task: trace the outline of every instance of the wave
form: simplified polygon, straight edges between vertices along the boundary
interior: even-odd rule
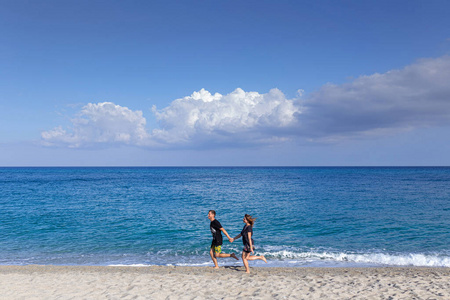
[[[259,267],[384,267],[405,266],[428,267],[450,267],[450,250],[411,253],[401,252],[390,252],[384,249],[374,249],[344,250],[329,248],[305,248],[282,245],[273,246],[267,245],[256,249],[256,255],[265,255],[268,261],[267,265],[261,261],[254,261],[253,264]],[[140,267],[156,265],[177,266],[213,266],[208,251],[197,249],[186,249],[180,250],[167,249],[149,251],[145,253],[111,253],[104,255],[98,255],[98,253],[84,254],[83,255],[71,253],[60,255],[52,255],[48,253],[37,255],[28,255],[19,257],[15,255],[3,255],[0,259],[0,265],[20,265],[37,264],[68,265],[100,265]],[[220,265],[234,266],[243,264],[241,260],[237,261],[233,259],[220,259]],[[227,253],[235,252],[240,257],[240,249],[238,253],[229,246]]]
[[[279,250],[277,251],[261,251],[257,253],[263,255],[269,258],[276,259],[282,261],[288,261],[292,263],[306,264],[329,263],[358,265],[381,266],[403,266],[438,267],[450,267],[450,256],[445,254],[409,253],[399,253],[395,254],[383,253],[349,253],[333,251],[309,251],[299,252],[288,250]]]

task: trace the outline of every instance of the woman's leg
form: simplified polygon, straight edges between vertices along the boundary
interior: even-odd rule
[[[250,260],[263,260],[266,264],[267,262],[267,261],[265,257],[261,255],[262,256],[253,256],[247,255],[249,256],[245,259]]]
[[[250,273],[249,265],[248,262],[247,257],[248,257],[250,253],[244,252],[243,250],[242,254],[242,258],[246,271],[246,273]]]

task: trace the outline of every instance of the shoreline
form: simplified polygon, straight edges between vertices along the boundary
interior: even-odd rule
[[[397,299],[450,299],[450,267],[357,267],[347,268],[335,267],[331,268],[297,267],[286,268],[274,267],[251,267],[251,274],[245,274],[243,266],[221,267],[217,270],[207,267],[151,266],[77,266],[31,265],[22,266],[4,265],[0,267],[0,285],[3,291],[0,299],[23,299],[86,298],[107,299],[114,298],[161,299],[238,299],[242,298],[263,299],[316,299],[320,298],[349,299],[382,299],[391,297]]]

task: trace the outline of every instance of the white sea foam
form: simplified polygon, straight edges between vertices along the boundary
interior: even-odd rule
[[[371,253],[349,253],[325,251],[311,251],[299,252],[288,250],[280,250],[276,251],[271,251],[259,252],[259,254],[265,255],[268,259],[272,258],[291,263],[309,264],[318,262],[331,263],[359,265],[358,264],[379,266],[377,265],[392,266],[409,266],[444,267],[450,267],[450,257],[445,255],[438,255],[417,253],[403,254]]]
[[[319,267],[326,266],[344,266],[348,267],[369,266],[412,266],[435,267],[450,267],[450,252],[428,253],[406,253],[394,252],[390,253],[386,251],[380,250],[350,251],[340,251],[336,249],[322,248],[300,248],[281,245],[277,246],[265,246],[256,250],[256,255],[265,255],[270,262],[267,264],[262,264],[261,266],[273,267],[292,266],[290,267],[309,266],[315,266]],[[149,255],[153,258],[152,262],[158,265],[183,266],[205,266],[213,263],[208,258],[210,254],[204,251],[196,251],[193,253],[184,253],[179,251],[165,250],[156,252],[156,255]],[[223,260],[220,264],[231,265],[236,265],[234,261]],[[236,262],[238,264],[242,262]]]
[[[178,263],[171,265],[174,266],[203,266],[212,265],[212,262],[204,262],[202,263]]]
[[[116,267],[146,267],[153,266],[155,265],[149,264],[128,264],[130,265],[126,264],[111,264],[107,266]]]

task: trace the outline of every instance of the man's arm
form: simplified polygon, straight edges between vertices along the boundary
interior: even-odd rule
[[[223,227],[219,229],[226,235],[229,240],[231,240],[231,238],[225,229]]]

